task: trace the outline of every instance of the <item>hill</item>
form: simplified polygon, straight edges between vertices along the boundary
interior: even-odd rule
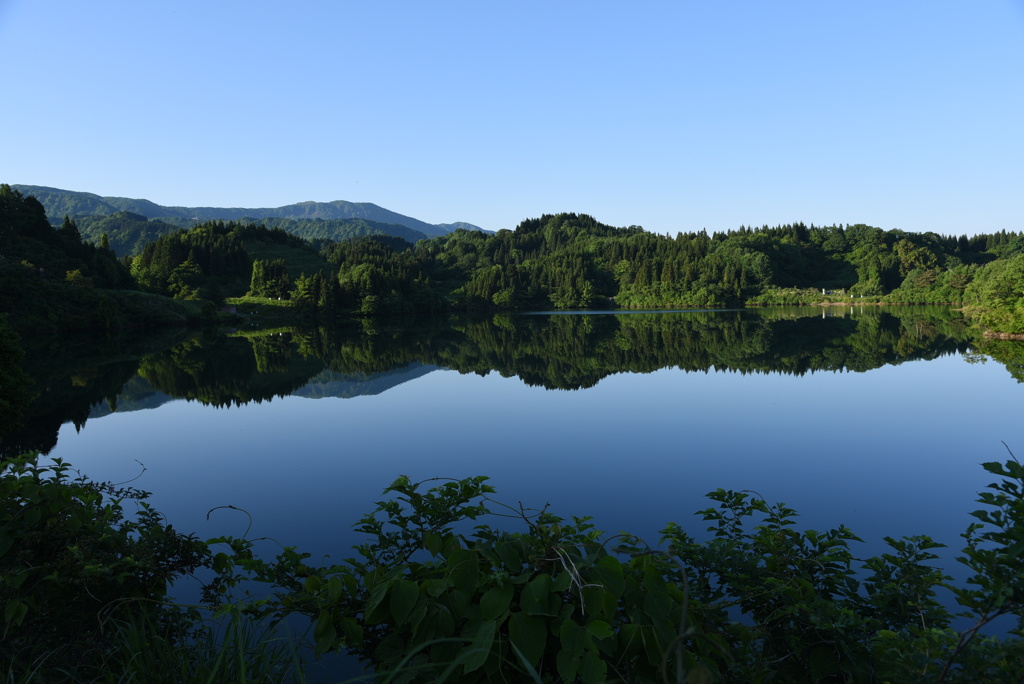
[[[478,230],[483,229],[466,223],[432,224],[388,210],[372,203],[356,203],[340,200],[329,202],[306,201],[274,208],[171,207],[156,204],[148,200],[119,197],[102,197],[96,194],[34,185],[11,185],[25,196],[32,195],[44,205],[50,223],[60,223],[65,215],[77,219],[87,216],[102,216],[124,211],[151,219],[181,219],[197,221],[281,218],[289,219],[330,220],[361,219],[382,224],[400,225],[429,236],[445,235],[459,228]]]
[[[56,229],[47,222],[43,206],[32,197],[25,197],[5,184],[0,184],[0,318],[6,316],[11,326],[24,336],[65,332],[99,331],[108,333],[125,329],[183,324],[202,315],[202,304],[198,302],[185,303],[134,291],[135,286],[129,271],[109,249],[83,241],[73,220]]]
[[[118,257],[139,255],[147,244],[181,229],[189,229],[199,224],[194,220],[170,217],[161,219],[148,219],[143,215],[124,210],[117,213],[86,216],[75,219],[83,240],[100,245],[103,235],[107,236],[108,244]],[[247,217],[238,222],[261,224],[269,229],[278,228],[289,234],[311,241],[317,240],[340,241],[366,236],[384,236],[397,237],[412,243],[428,238],[426,234],[398,224],[384,224],[364,219],[303,219],[273,218],[259,219]]]

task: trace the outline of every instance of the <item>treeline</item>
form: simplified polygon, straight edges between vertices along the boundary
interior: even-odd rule
[[[23,335],[64,331],[108,331],[183,322],[201,317],[202,307],[168,300],[156,301],[138,292],[130,272],[103,240],[97,246],[83,240],[74,220],[66,219],[61,227],[55,228],[48,223],[43,206],[31,196],[25,197],[5,184],[0,184],[0,314],[6,314],[11,326]]]
[[[989,330],[1024,332],[1024,236],[1010,232],[954,237],[854,225],[813,226],[802,223],[719,232],[678,233],[674,238],[646,232],[639,227],[616,228],[579,214],[546,215],[494,234],[463,230],[413,243],[396,236],[363,235],[338,242],[322,238],[309,241],[285,231],[277,218],[274,227],[243,221],[213,221],[170,233],[146,244],[137,255],[115,259],[105,232],[98,247],[83,241],[73,220],[56,230],[40,218],[41,204],[8,188],[4,224],[15,245],[3,254],[18,257],[30,239],[42,245],[29,251],[36,261],[18,260],[58,273],[72,283],[103,288],[130,288],[177,299],[214,301],[248,295],[288,302],[299,315],[312,319],[390,314],[604,308],[698,308],[846,302],[939,303],[965,306]],[[104,218],[109,223],[133,218],[124,215]]]
[[[614,228],[585,215],[559,214],[524,221],[514,230],[489,234],[462,230],[413,244],[396,237],[366,236],[340,242],[294,243],[295,255],[305,248],[308,270],[299,271],[292,257],[270,268],[278,275],[267,278],[268,262],[243,258],[241,232],[260,240],[285,240],[283,231],[249,224],[213,222],[157,240],[131,261],[133,275],[145,289],[175,296],[238,296],[245,293],[296,300],[307,313],[322,315],[368,315],[392,313],[600,308],[730,307],[865,300],[874,302],[966,304],[981,308],[1000,307],[1002,312],[985,318],[987,325],[1005,328],[1024,321],[1006,312],[1024,282],[1024,237],[1013,232],[954,237],[880,229],[864,225],[819,227],[800,223],[716,233],[680,233],[675,238],[648,233],[638,227]],[[192,284],[183,289],[171,276],[176,272]],[[319,245],[319,263],[309,261]]]
[[[523,222],[516,230],[476,238],[456,235],[416,244],[416,252],[434,255],[445,265],[463,270],[467,283],[456,293],[469,308],[532,308],[540,304],[561,308],[598,306],[610,301],[623,308],[706,307],[821,302],[822,294],[908,303],[962,303],[967,289],[985,263],[1022,253],[1024,242],[1015,232],[957,238],[883,230],[864,225],[819,227],[797,224],[715,233],[680,233],[674,238],[647,233],[635,227],[620,229],[606,227],[588,216],[561,214]]]

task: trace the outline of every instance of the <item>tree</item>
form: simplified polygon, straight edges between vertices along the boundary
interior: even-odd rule
[[[252,295],[273,298],[279,298],[286,297],[291,287],[291,282],[284,259],[266,260],[257,259],[253,262],[249,293]]]
[[[61,229],[59,230],[60,234],[66,238],[71,243],[76,244],[81,242],[81,235],[76,223],[69,216],[65,215]]]
[[[191,253],[187,259],[173,269],[168,279],[168,290],[174,298],[191,300],[203,298],[204,273],[194,258],[195,254]]]
[[[22,368],[21,363],[24,353],[20,345],[20,337],[9,324],[6,314],[0,314],[0,442],[4,436],[4,431],[11,431],[21,425],[24,411],[33,399],[32,381]]]
[[[1020,254],[1007,259],[1000,259],[978,269],[973,281],[967,287],[964,295],[968,313],[983,326],[994,331],[1004,333],[1024,333],[1024,254]]]

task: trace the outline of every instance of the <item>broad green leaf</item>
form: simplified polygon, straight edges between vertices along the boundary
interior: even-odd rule
[[[468,673],[476,670],[483,666],[490,654],[496,631],[496,622],[492,620],[482,622],[479,628],[476,632],[470,645],[468,654],[464,661],[464,673]]]
[[[370,593],[364,611],[366,621],[371,624],[378,624],[387,618],[381,614],[385,611],[378,609],[382,606],[384,599],[387,596],[388,584],[377,584]]]
[[[432,555],[437,556],[440,554],[443,548],[443,539],[439,533],[431,531],[424,536],[424,546]]]
[[[340,620],[339,625],[341,629],[345,645],[350,647],[357,648],[362,646],[363,636],[363,629],[355,617],[345,617]]]
[[[513,595],[514,587],[510,584],[506,584],[500,587],[495,587],[485,592],[481,598],[480,605],[483,618],[487,620],[494,620],[505,614],[509,607]]]
[[[499,556],[509,572],[516,572],[521,568],[523,560],[515,542],[510,542],[497,545],[497,549]]]
[[[409,580],[398,580],[391,584],[389,591],[389,607],[396,625],[404,623],[415,606],[419,597],[419,589],[417,584]]]
[[[587,586],[582,589],[583,601],[586,615],[610,617],[613,617],[618,607],[616,596],[600,586]]]
[[[455,630],[455,623],[451,614],[446,606],[431,603],[428,612],[421,625],[420,629],[424,629],[429,621],[431,632],[435,638],[445,638],[453,635]]]
[[[587,651],[583,658],[580,674],[582,681],[586,684],[604,684],[607,680],[607,665],[595,651]]]
[[[598,579],[607,591],[617,598],[621,596],[625,588],[622,565],[619,560],[612,556],[604,556],[596,562],[594,568]]]
[[[579,667],[581,663],[581,655],[577,654],[571,653],[563,649],[558,654],[556,660],[556,667],[559,675],[564,681],[569,682],[575,681],[578,673]]]
[[[520,600],[521,607],[524,612],[530,615],[553,616],[558,614],[551,609],[551,576],[545,573],[536,577],[524,586]]]
[[[479,578],[479,571],[477,555],[474,551],[467,549],[457,549],[448,555],[449,575],[453,586],[466,591],[475,592]]]
[[[454,534],[451,534],[444,537],[443,544],[442,555],[450,561],[453,554],[462,549],[460,541],[458,536]]]
[[[593,620],[587,624],[586,629],[590,634],[599,639],[609,638],[614,636],[614,632],[608,623],[601,620]]]
[[[712,672],[704,663],[698,663],[692,669],[687,670],[687,684],[712,684],[717,680]]]
[[[8,602],[5,607],[4,616],[5,622],[19,627],[28,613],[28,606],[24,601],[14,600]]]
[[[560,640],[564,651],[575,656],[582,656],[585,646],[587,633],[585,629],[573,620],[565,620],[561,625],[559,631]]]
[[[511,615],[508,625],[510,641],[516,646],[531,665],[535,665],[539,662],[545,651],[547,631],[547,622],[541,618],[520,612]]]
[[[331,602],[335,602],[339,601],[345,590],[345,585],[343,580],[337,576],[332,576],[327,584],[327,590],[328,598]]]
[[[552,579],[550,590],[554,592],[564,592],[572,585],[572,576],[568,572],[564,572]]]
[[[320,613],[316,622],[314,629],[314,637],[318,652],[323,652],[332,646],[336,638],[336,631],[333,625],[333,615],[331,611],[325,610]]]
[[[408,653],[410,644],[399,634],[392,632],[383,638],[380,643],[374,651],[374,658],[380,662],[385,663],[386,666],[395,664],[403,660]]]
[[[472,593],[456,589],[448,592],[444,599],[451,609],[454,615],[463,617],[470,606],[472,599]]]

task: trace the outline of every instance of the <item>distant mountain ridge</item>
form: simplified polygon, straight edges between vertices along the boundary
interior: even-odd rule
[[[148,219],[225,220],[278,218],[316,220],[363,219],[377,223],[401,225],[431,237],[448,234],[460,228],[483,231],[480,227],[467,223],[430,224],[389,210],[372,203],[357,203],[340,200],[325,202],[306,201],[274,208],[173,207],[159,205],[148,200],[119,197],[103,197],[92,193],[32,185],[11,185],[25,196],[32,195],[44,205],[51,223],[60,223],[65,215],[75,218],[91,216],[102,216],[124,211],[143,216]]]
[[[400,385],[417,379],[442,368],[436,365],[412,362],[407,365],[375,373],[340,373],[326,369],[311,378],[300,387],[292,391],[289,395],[308,399],[337,398],[346,399],[364,396],[375,396]],[[177,401],[182,398],[154,389],[150,381],[139,374],[124,384],[114,401],[104,400],[92,405],[88,415],[89,419],[96,419],[115,413],[124,413],[158,408],[168,402]]]

